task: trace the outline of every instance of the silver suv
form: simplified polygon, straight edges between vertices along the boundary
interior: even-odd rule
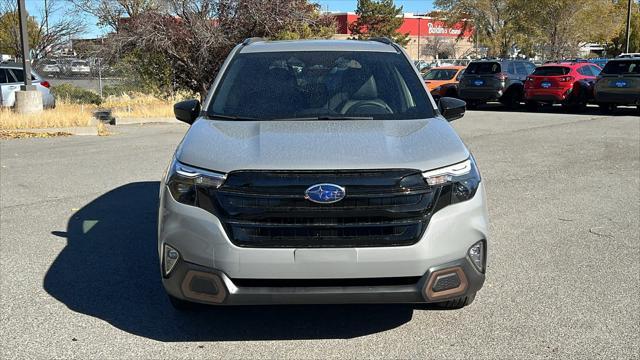
[[[448,122],[463,116],[466,104],[459,99],[443,98],[436,104],[405,51],[385,38],[368,41],[345,40],[269,41],[250,39],[237,46],[228,56],[202,105],[196,99],[175,104],[176,118],[192,125],[177,149],[161,184],[158,232],[158,246],[163,284],[174,307],[185,308],[195,303],[223,305],[291,303],[432,303],[455,309],[470,304],[484,283],[487,245],[487,215],[485,193],[475,160]]]

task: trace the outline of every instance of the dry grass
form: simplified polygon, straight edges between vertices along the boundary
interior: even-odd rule
[[[65,104],[57,104],[55,109],[48,110],[35,114],[18,114],[9,109],[4,108],[0,110],[0,129],[5,130],[25,129],[34,128],[47,128],[76,127],[89,126],[91,118],[91,106],[85,105],[85,106]]]
[[[131,118],[173,117],[173,100],[163,100],[147,95],[137,95],[133,96],[109,97],[101,106],[72,104],[58,99],[55,109],[49,109],[37,114],[16,114],[10,109],[0,108],[0,130],[9,130],[37,128],[87,127],[92,125],[92,113],[99,108],[104,109],[112,109],[112,115],[118,118],[126,117]]]
[[[137,94],[133,96],[108,97],[101,107],[106,108],[110,108],[114,112],[111,114],[117,118],[140,118],[163,117],[173,117],[173,100],[164,100],[156,98],[152,96],[140,94]]]

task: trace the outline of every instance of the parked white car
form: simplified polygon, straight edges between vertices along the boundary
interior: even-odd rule
[[[77,60],[73,60],[71,64],[71,73],[74,74],[81,74],[85,75],[90,74],[91,69],[89,64],[87,61]]]
[[[42,73],[55,75],[60,74],[61,70],[61,67],[56,60],[47,60],[43,65],[41,69]]]
[[[24,71],[20,65],[0,64],[0,106],[5,107],[12,107],[15,103],[15,92],[19,90],[21,85],[24,83]],[[45,108],[55,108],[55,99],[50,90],[50,84],[33,71],[32,73],[32,82],[41,93],[42,94],[43,104]]]

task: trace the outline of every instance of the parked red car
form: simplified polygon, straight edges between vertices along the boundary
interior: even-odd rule
[[[593,98],[593,87],[597,77],[601,70],[599,66],[586,62],[562,62],[558,63],[551,63],[538,67],[532,74],[528,76],[524,86],[524,96],[528,110],[536,110],[540,103],[560,103],[569,110],[580,111],[584,109],[589,101]]]

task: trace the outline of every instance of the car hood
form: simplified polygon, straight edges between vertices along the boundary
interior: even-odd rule
[[[199,119],[191,126],[177,150],[176,157],[180,162],[197,167],[226,173],[235,170],[314,170],[408,168],[428,170],[463,161],[469,157],[469,152],[448,122],[440,117],[422,120],[312,121],[220,121]]]

